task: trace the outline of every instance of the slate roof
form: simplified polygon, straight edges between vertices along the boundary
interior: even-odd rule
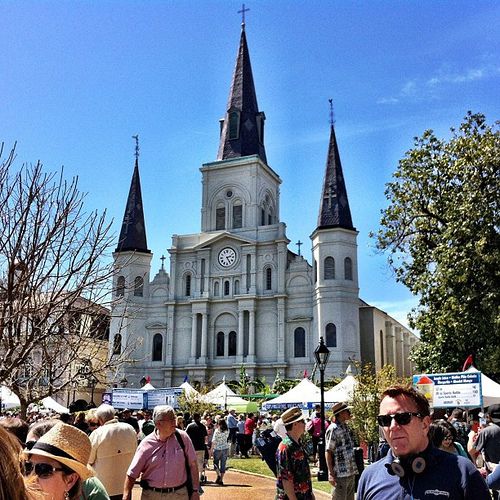
[[[267,164],[265,148],[259,137],[258,120],[262,120],[262,128],[264,124],[265,115],[259,112],[253,78],[244,25],[242,27],[239,48],[225,115],[222,126],[217,160],[222,160],[258,154],[262,161]],[[228,111],[240,111],[239,135],[236,139],[229,140]],[[261,134],[263,139],[263,130]]]
[[[328,153],[324,178],[318,220],[318,229],[336,228],[336,227],[355,230],[353,226],[346,188],[334,127],[335,126],[331,125],[330,138]]]
[[[138,160],[136,158],[135,166],[132,178],[124,216],[120,233],[119,240],[116,252],[133,251],[146,253],[150,253],[147,247],[146,233],[139,172]]]

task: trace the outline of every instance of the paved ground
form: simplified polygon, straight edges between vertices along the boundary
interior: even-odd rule
[[[274,499],[275,495],[275,482],[272,478],[267,478],[251,474],[238,472],[231,469],[227,471],[224,477],[224,486],[217,485],[213,482],[215,479],[215,472],[208,470],[208,476],[209,482],[203,486],[205,492],[200,499],[204,500],[235,499],[242,500],[261,500]],[[316,500],[325,500],[330,499],[330,495],[323,492],[315,492]],[[133,500],[139,500],[140,496],[140,489],[137,485],[134,489]]]

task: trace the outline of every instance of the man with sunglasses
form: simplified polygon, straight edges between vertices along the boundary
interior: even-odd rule
[[[470,460],[443,451],[433,447],[429,441],[428,434],[431,421],[429,404],[425,396],[411,387],[401,386],[394,386],[383,392],[377,420],[390,447],[388,455],[365,469],[360,479],[358,490],[357,500],[383,500],[392,499],[411,500],[415,499],[452,500],[490,500],[490,495],[487,487],[479,472]]]

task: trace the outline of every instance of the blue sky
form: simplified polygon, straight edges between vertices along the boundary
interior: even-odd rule
[[[40,159],[50,171],[64,166],[67,175],[79,175],[81,190],[88,192],[87,209],[107,209],[118,234],[133,168],[134,134],[140,134],[140,167],[149,248],[154,252],[153,276],[160,265],[159,258],[171,244],[171,235],[199,232],[200,224],[201,184],[200,166],[217,158],[219,120],[224,113],[239,40],[241,2],[225,0],[155,1],[0,1],[3,22],[0,31],[0,139],[9,147],[17,140],[17,161],[32,163]],[[412,147],[414,137],[431,127],[439,136],[448,137],[450,126],[458,125],[468,109],[485,113],[490,123],[499,117],[500,61],[500,3],[496,1],[313,1],[255,0],[247,3],[246,29],[259,105],[266,115],[266,149],[269,165],[282,177],[281,214],[290,240],[306,242],[301,251],[310,259],[310,235],[316,225],[329,133],[329,98],[333,98],[337,134],[354,224],[358,228],[360,296],[404,321],[405,314],[416,301],[403,286],[396,284],[383,255],[378,255],[367,233],[378,228],[381,208],[385,206],[384,188],[405,152]]]

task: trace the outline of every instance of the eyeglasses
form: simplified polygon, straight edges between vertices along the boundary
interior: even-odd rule
[[[444,441],[453,441],[453,437],[452,435],[448,435],[444,437],[443,440]]]
[[[402,412],[393,414],[385,415],[378,415],[377,420],[378,424],[383,427],[390,427],[393,419],[395,420],[398,425],[408,425],[411,421],[412,417],[415,416],[421,418],[422,414],[415,412]]]
[[[38,463],[34,464],[31,462],[24,462],[25,475],[29,475],[34,472],[34,474],[40,478],[45,479],[53,476],[55,472],[59,471],[66,472],[66,468],[57,468],[47,463]]]

